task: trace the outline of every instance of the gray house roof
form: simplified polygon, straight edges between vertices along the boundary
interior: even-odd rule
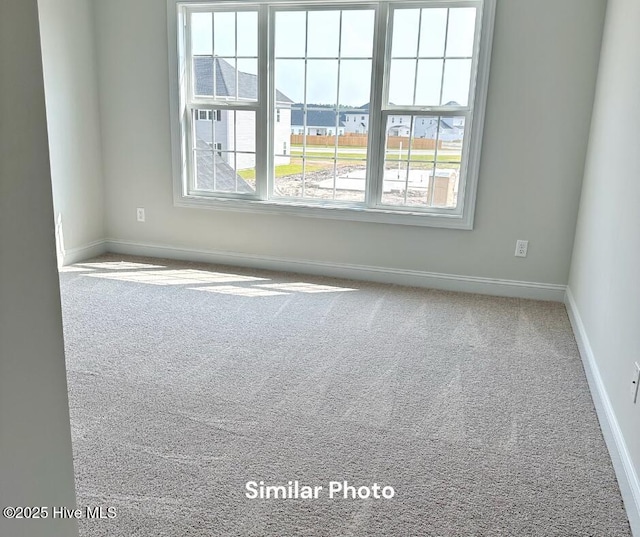
[[[241,193],[250,193],[254,192],[251,186],[241,177],[234,172],[236,171],[220,157],[217,152],[211,151],[199,151],[197,162],[197,185],[199,189],[206,190],[213,190],[214,186],[214,168],[215,170],[215,186],[217,191],[231,192],[235,192],[237,187],[237,191]],[[197,149],[210,149],[209,145],[201,139],[197,139]]]
[[[214,91],[214,78],[213,73],[215,64],[215,80],[216,96],[231,97],[236,97],[236,70],[230,63],[223,59],[210,56],[194,56],[194,74],[195,82],[194,87],[196,95],[203,95],[212,96]],[[258,80],[256,75],[240,71],[237,72],[238,99],[257,99]],[[292,103],[291,99],[276,89],[276,98],[278,103]]]
[[[307,110],[307,126],[314,127],[336,127],[336,111],[329,108],[325,110]],[[302,104],[293,104],[291,114],[291,125],[299,126],[303,126],[304,122],[304,113]],[[344,126],[345,114],[340,112],[338,126]]]

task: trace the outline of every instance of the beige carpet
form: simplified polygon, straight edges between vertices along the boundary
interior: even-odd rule
[[[114,520],[81,521],[82,537],[349,536],[630,536],[616,480],[601,434],[565,309],[561,304],[499,298],[183,263],[108,256],[64,269],[61,275],[78,504],[116,507]],[[245,483],[262,480],[269,485],[286,485],[289,480],[325,488],[317,500],[247,499]],[[379,484],[396,490],[393,499],[347,499],[328,496],[328,482],[345,480],[356,486]]]

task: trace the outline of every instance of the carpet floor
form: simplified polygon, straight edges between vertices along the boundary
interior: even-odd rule
[[[78,506],[116,507],[116,518],[80,521],[81,537],[352,536],[514,536],[630,536],[630,529],[563,304],[445,292],[216,266],[108,255],[61,270],[61,282]],[[322,486],[317,499],[249,499],[245,483],[263,481],[265,485],[284,485],[297,480],[300,485]],[[341,490],[330,497],[330,481],[353,486],[393,486],[393,499],[344,498]]]

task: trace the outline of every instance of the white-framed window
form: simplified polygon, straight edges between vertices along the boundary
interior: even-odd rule
[[[209,110],[198,110],[195,115],[198,121],[211,121],[213,117],[213,112],[215,111]]]
[[[495,7],[495,0],[447,0],[322,2],[220,2],[168,0],[171,73],[172,133],[175,204],[297,214],[322,217],[471,229],[474,214]],[[365,109],[359,120],[368,125],[357,142],[341,129],[349,120],[348,110]],[[311,137],[309,125],[326,125],[323,136]],[[302,127],[293,140],[291,122]],[[403,125],[392,128],[396,116]]]

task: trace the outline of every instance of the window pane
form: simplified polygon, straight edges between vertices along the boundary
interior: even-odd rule
[[[212,13],[193,13],[191,19],[191,25],[192,55],[207,55],[211,56],[213,52],[212,46],[213,40]]]
[[[337,57],[339,47],[340,11],[310,11],[308,14],[308,32],[307,55],[310,57]]]
[[[238,48],[237,52],[239,56],[252,56],[257,57],[257,53],[258,49],[257,44],[257,37],[258,33],[257,24],[257,12],[238,12],[238,18],[237,22],[238,26],[238,42],[237,44]]]
[[[237,63],[238,67],[238,98],[241,100],[258,100],[258,82],[257,71],[258,69],[257,60],[251,59],[238,59]]]
[[[305,54],[306,28],[306,12],[288,12],[276,12],[275,57],[298,57],[303,58]]]
[[[372,57],[372,52],[375,12],[372,10],[344,10],[342,17],[342,32],[341,57]]]
[[[442,104],[447,104],[451,103],[455,105],[467,106],[469,99],[470,80],[471,74],[471,60],[446,60],[445,64],[444,73]]]
[[[385,162],[382,200],[382,204],[389,205],[399,206],[404,204],[404,194],[408,170],[408,161],[394,161],[392,162]]]
[[[340,66],[340,106],[354,106],[359,107],[364,105],[369,102],[370,98],[371,72],[371,60],[342,60]]]
[[[447,26],[447,9],[423,9],[421,26],[419,55],[422,57],[443,57],[444,55],[446,30]]]
[[[195,188],[198,190],[205,190],[212,191],[214,187],[213,152],[211,151],[196,151],[194,160],[196,168],[195,179]]]
[[[193,56],[193,91],[195,95],[212,97],[214,93],[214,79],[213,75],[214,63],[212,56]]]
[[[284,97],[294,102],[299,103],[304,102],[305,72],[305,64],[304,60],[277,60],[275,68],[275,86],[278,93],[278,99],[283,101]]]
[[[414,87],[416,64],[416,60],[392,60],[391,64],[389,86],[389,102],[398,105],[414,105]]]
[[[457,206],[459,185],[460,165],[446,164],[438,164],[435,171],[435,178],[431,172],[430,177],[432,179],[428,192],[429,196],[428,203],[430,207],[443,208],[454,208]]]
[[[195,185],[196,190],[211,192],[219,192],[251,194],[255,192],[255,155],[227,153],[215,150],[195,151],[194,165],[196,166]],[[234,170],[237,164],[239,171]]]
[[[420,9],[394,9],[392,53],[392,57],[416,57],[418,49],[418,29]]]
[[[386,130],[387,137],[394,137],[399,139],[389,145],[389,139],[387,142],[389,147],[396,148],[400,148],[406,151],[409,145],[409,137],[411,125],[411,116],[407,116],[392,114],[388,116]]]
[[[433,162],[435,157],[435,145],[438,134],[439,118],[436,116],[415,116],[413,123],[413,135],[411,141],[411,160],[420,161],[429,161]]]
[[[214,58],[215,74],[214,80],[215,88],[215,97],[227,100],[236,100],[238,97],[236,90],[238,73],[236,73],[236,60],[233,58]],[[257,84],[257,76],[253,83]]]
[[[471,57],[473,53],[473,49],[475,32],[476,8],[455,8],[450,10],[446,53],[448,57],[456,56],[459,57]]]
[[[465,117],[443,117],[440,126],[439,138],[440,142],[438,156],[438,161],[446,163],[460,163],[462,160],[463,145],[465,134]]]
[[[443,72],[443,60],[418,60],[418,69],[415,105],[440,105],[440,95]]]
[[[338,64],[338,60],[308,60],[307,65],[307,89],[306,102],[309,104],[314,104],[337,105],[337,86]]]
[[[235,18],[236,14],[233,12],[216,12],[214,15],[214,55],[219,56],[235,56],[236,52],[235,42],[236,38],[235,29],[236,23]]]
[[[251,111],[238,111],[234,112],[229,112],[232,120],[235,121],[234,128],[236,136],[235,149],[238,151],[255,153],[256,147],[255,112]]]
[[[196,189],[205,191],[218,192],[228,192],[250,194],[255,192],[255,155],[228,153],[217,151],[198,151],[195,159],[196,169]]]

